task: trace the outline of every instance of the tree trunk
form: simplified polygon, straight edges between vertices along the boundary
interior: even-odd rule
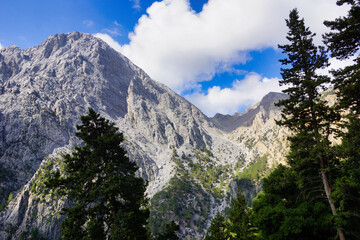
[[[330,196],[331,194],[331,188],[325,170],[325,166],[323,158],[324,157],[320,154],[319,153],[320,167],[321,177],[326,195],[327,198],[332,212],[332,215],[335,216],[337,215],[335,204],[333,202]],[[313,103],[311,104],[312,118],[313,126],[315,134],[315,137],[318,145],[321,144],[320,135],[316,118],[313,108]],[[340,240],[345,240],[345,236],[342,230],[338,227],[336,227],[339,237]]]
[[[323,183],[325,192],[329,203],[331,208],[332,213],[334,216],[337,215],[335,205],[330,197],[331,193],[331,188],[329,184],[327,176],[325,172],[325,168],[323,159],[320,156],[321,179],[322,178]],[[345,236],[342,230],[338,227],[337,226],[337,230],[339,237],[340,240],[345,240]]]

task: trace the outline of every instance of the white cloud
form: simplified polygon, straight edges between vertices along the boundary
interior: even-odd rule
[[[94,34],[94,36],[103,40],[104,41],[110,46],[114,49],[119,52],[121,51],[121,45],[117,42],[111,37],[107,34],[101,33],[98,33]]]
[[[3,46],[0,42],[0,50],[1,48],[2,50]]]
[[[217,86],[210,88],[206,94],[202,93],[195,93],[184,97],[194,104],[208,116],[212,116],[217,113],[228,114],[232,114],[242,108],[250,106],[261,100],[263,96],[270,92],[279,92],[285,87],[280,87],[278,83],[279,79],[275,78],[263,78],[258,74],[254,73],[250,73],[242,81],[236,80],[234,81],[231,88],[226,88],[222,89]]]
[[[330,65],[328,68],[330,70],[344,68],[347,66],[353,65],[355,63],[354,61],[355,57],[351,58],[343,60],[339,60],[335,58],[331,58],[329,61]],[[358,54],[355,55],[358,56]]]
[[[286,42],[286,34],[288,30],[285,23],[290,11],[294,8],[298,8],[300,16],[305,18],[305,22],[312,32],[317,33],[315,44],[322,44],[321,35],[328,30],[323,24],[323,20],[330,20],[345,14],[348,9],[344,7],[338,7],[335,0],[271,0],[258,0],[254,1],[238,0],[210,0],[203,7],[202,11],[197,13],[191,9],[189,0],[164,0],[153,3],[139,20],[133,32],[129,34],[130,43],[121,46],[108,35],[103,33],[94,35],[107,42],[115,49],[123,54],[144,70],[154,79],[167,85],[179,93],[190,89],[194,90],[199,86],[198,82],[211,80],[216,73],[227,72],[233,72],[244,73],[239,69],[235,69],[233,65],[244,63],[250,60],[248,55],[249,51],[262,49],[270,47],[277,48],[277,44],[282,44]],[[277,79],[262,78],[253,72],[243,80],[234,82],[232,87],[223,89],[216,87],[209,88],[206,94],[198,92],[185,97],[210,116],[217,112],[232,114],[243,106],[248,106],[260,100],[262,96],[271,91],[280,91]],[[135,5],[139,1],[133,1]]]
[[[354,57],[352,58],[351,58],[343,60],[339,60],[335,58],[330,58],[329,60],[329,64],[330,64],[327,68],[321,69],[319,69],[315,72],[318,74],[324,75],[328,75],[332,77],[332,76],[330,73],[331,70],[336,70],[342,68],[342,69],[346,67],[354,64],[354,61],[355,57]],[[357,56],[360,54],[354,54]]]
[[[131,6],[135,9],[140,10],[141,9],[140,0],[130,0],[133,4],[133,6]]]
[[[209,0],[200,13],[194,12],[191,8],[188,0],[164,0],[160,2],[154,2],[147,10],[147,15],[143,15],[139,20],[133,32],[129,34],[130,43],[123,46],[120,51],[149,74],[153,78],[168,85],[177,92],[193,87],[197,82],[211,79],[215,73],[224,71],[227,66],[246,62],[248,58],[247,51],[270,47],[276,47],[278,43],[284,42],[287,30],[284,19],[287,18],[290,10],[297,7],[312,31],[317,33],[317,43],[321,42],[321,35],[326,29],[321,22],[326,19],[333,19],[345,13],[344,8],[338,7],[335,0],[304,0],[300,1],[292,0],[259,0],[255,1],[233,0]]]

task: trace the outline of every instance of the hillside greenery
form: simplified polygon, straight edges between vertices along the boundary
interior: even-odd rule
[[[213,195],[217,199],[221,199],[224,195],[224,189],[228,189],[227,188],[232,171],[232,166],[228,165],[216,165],[214,159],[213,154],[210,150],[204,147],[194,150],[193,152],[195,159],[193,160],[190,158],[186,158],[188,167],[190,168],[190,176],[201,184],[205,190]]]
[[[166,223],[173,221],[180,224],[185,227],[195,229],[199,232],[203,231],[206,227],[206,220],[208,219],[210,207],[210,202],[208,194],[203,189],[199,183],[191,177],[189,172],[185,167],[183,162],[188,161],[188,159],[180,159],[175,148],[174,148],[172,157],[173,161],[176,165],[175,174],[170,180],[168,185],[162,190],[155,194],[150,201],[150,211],[149,226],[151,231],[154,235],[163,234],[166,229]]]
[[[242,172],[238,173],[236,177],[239,179],[248,179],[255,182],[260,182],[262,178],[263,178],[269,175],[271,170],[272,169],[268,168],[267,163],[268,158],[266,154],[261,157],[256,158],[256,160],[251,162],[246,168],[244,168]]]

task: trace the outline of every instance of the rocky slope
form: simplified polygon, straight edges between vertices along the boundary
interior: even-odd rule
[[[33,230],[50,239],[57,239],[60,233],[60,223],[64,217],[59,214],[62,206],[68,204],[65,198],[61,198],[43,186],[42,181],[54,168],[61,168],[61,154],[69,151],[79,142],[73,134],[81,116],[91,107],[116,124],[126,137],[126,146],[130,159],[137,162],[139,169],[138,174],[149,181],[147,193],[151,199],[151,226],[155,233],[165,224],[160,219],[175,219],[180,225],[182,238],[202,238],[214,212],[227,206],[231,196],[239,189],[253,195],[258,188],[257,181],[271,167],[282,161],[286,148],[286,132],[274,125],[274,118],[279,118],[279,109],[272,106],[282,96],[273,93],[265,97],[260,103],[238,118],[227,122],[218,117],[209,120],[200,110],[165,86],[150,79],[147,74],[101,40],[87,34],[74,32],[67,34],[58,34],[51,36],[41,45],[23,50],[13,46],[0,50],[0,201],[8,206],[0,213],[0,239],[27,237]],[[250,181],[250,187],[244,188],[241,182]],[[255,175],[247,174],[253,172],[257,169]]]

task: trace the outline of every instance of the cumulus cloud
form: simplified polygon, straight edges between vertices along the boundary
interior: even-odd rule
[[[2,50],[3,46],[0,42],[0,50],[1,48]]]
[[[197,82],[211,79],[215,73],[224,71],[225,66],[242,63],[248,60],[248,51],[261,49],[269,47],[276,47],[278,43],[284,42],[287,30],[284,19],[288,17],[289,12],[293,7],[298,7],[301,16],[303,16],[313,32],[318,32],[317,42],[320,43],[321,35],[326,29],[321,22],[326,19],[333,19],[346,12],[343,8],[336,6],[336,0],[304,0],[300,1],[292,0],[275,0],[271,1],[265,0],[250,1],[228,0],[210,0],[204,6],[201,12],[197,13],[192,10],[188,0],[164,0],[160,2],[154,2],[147,10],[147,14],[141,17],[133,32],[129,34],[130,43],[121,47],[121,52],[143,69],[153,78],[168,85],[177,92],[193,87]]]
[[[279,79],[275,78],[264,78],[255,73],[250,73],[242,80],[235,80],[233,83],[231,88],[221,88],[217,86],[208,89],[207,93],[193,93],[184,97],[194,104],[208,116],[212,116],[217,113],[228,114],[232,114],[239,111],[239,109],[250,106],[261,100],[263,96],[270,92],[279,92],[285,88],[278,86]]]
[[[118,42],[115,41],[112,37],[107,34],[101,33],[98,33],[94,34],[94,36],[103,40],[104,41],[110,46],[114,49],[119,52],[121,52],[122,47],[121,46]]]
[[[244,74],[239,68],[235,69],[234,66],[250,61],[249,51],[260,50],[271,47],[276,49],[278,44],[286,43],[287,28],[285,22],[291,9],[297,7],[301,17],[305,18],[306,25],[310,27],[311,31],[317,33],[315,44],[322,44],[321,35],[328,30],[323,24],[323,20],[330,20],[345,14],[348,9],[344,7],[338,7],[335,0],[271,0],[258,0],[254,1],[236,0],[209,0],[198,13],[192,10],[189,0],[161,0],[153,3],[139,20],[133,31],[129,35],[129,43],[121,46],[108,35],[103,33],[95,35],[110,44],[113,48],[122,53],[144,70],[154,79],[163,83],[179,93],[190,89],[194,91],[201,81],[210,81],[216,73],[229,72]],[[236,80],[231,88],[211,87],[206,94],[199,92],[185,96],[207,114],[211,115],[216,112],[227,113],[232,113],[243,106],[248,106],[260,100],[262,96],[270,91],[280,91],[276,79],[261,78],[260,75],[252,73],[243,80]],[[138,1],[133,1],[135,5]]]

